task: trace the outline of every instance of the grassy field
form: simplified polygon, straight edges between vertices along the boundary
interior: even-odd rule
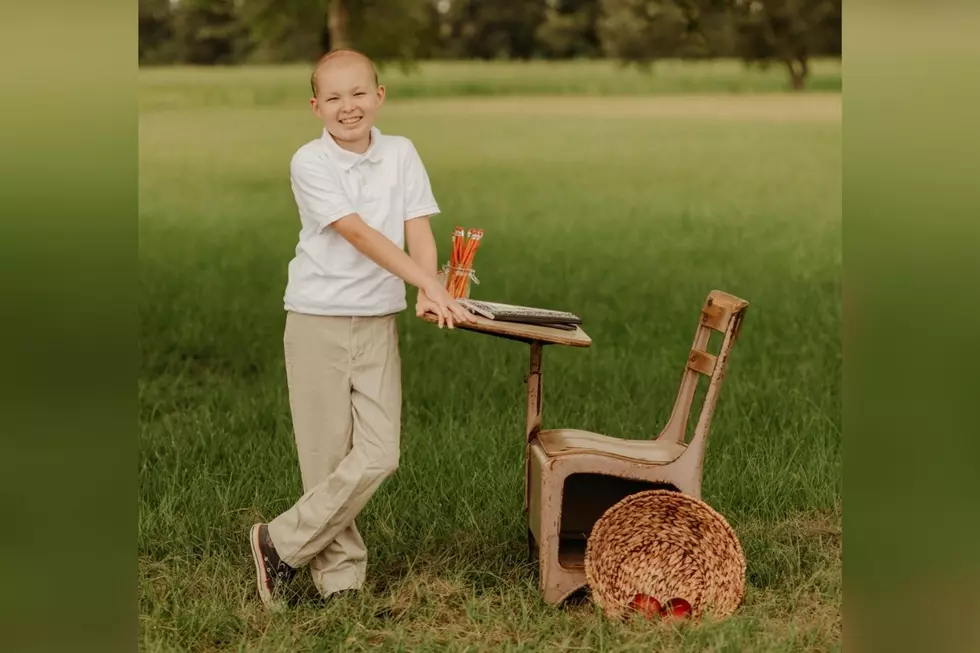
[[[320,606],[309,600],[282,614],[267,615],[257,598],[245,533],[253,521],[271,518],[298,498],[301,486],[293,446],[282,359],[282,292],[299,225],[288,184],[288,160],[296,147],[319,133],[304,103],[304,71],[151,71],[141,74],[140,178],[141,346],[139,449],[139,578],[141,651],[356,651],[382,646],[387,650],[822,651],[837,649],[841,630],[840,242],[841,218],[839,94],[716,94],[614,97],[402,99],[386,105],[379,127],[412,137],[427,165],[443,214],[433,220],[443,259],[453,225],[480,226],[487,232],[478,257],[478,297],[570,309],[580,314],[595,345],[589,350],[548,349],[545,358],[545,426],[573,426],[636,439],[658,433],[670,410],[701,303],[709,289],[720,288],[752,302],[714,420],[704,472],[704,498],[736,528],[748,558],[748,593],[738,614],[721,623],[679,627],[607,621],[588,603],[555,610],[538,599],[535,568],[526,561],[522,501],[523,380],[526,347],[469,333],[440,331],[407,314],[400,317],[404,371],[403,449],[400,468],[369,504],[357,523],[369,547],[369,585],[362,594]],[[257,101],[291,87],[296,106]],[[237,90],[226,103],[201,101],[213,88]],[[300,589],[312,593],[310,578],[302,573]]]
[[[696,62],[660,61],[647,72],[608,61],[569,62],[422,62],[413,70],[405,71],[392,65],[381,70],[381,79],[393,99],[471,96],[582,95],[592,96],[710,93],[769,93],[786,91],[789,85],[788,75],[782,66],[776,65],[763,69],[728,60]],[[197,68],[185,67],[155,69],[142,79],[141,109],[152,109],[239,105],[289,107],[304,102],[308,88],[309,67],[301,65],[286,67]],[[842,85],[841,66],[839,60],[814,60],[806,89],[818,92],[839,91]]]

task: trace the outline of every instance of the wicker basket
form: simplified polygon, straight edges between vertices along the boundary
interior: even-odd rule
[[[741,545],[727,521],[703,501],[679,492],[666,490],[650,490],[631,495],[609,508],[596,523],[587,543],[585,569],[593,600],[609,617],[620,618],[630,615],[630,603],[636,594],[646,594],[665,604],[670,598],[683,598],[691,604],[691,616],[696,619],[709,613],[713,619],[729,616],[741,603],[745,581],[745,561]]]

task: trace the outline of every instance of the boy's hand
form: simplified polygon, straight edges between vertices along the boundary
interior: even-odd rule
[[[423,290],[419,290],[417,295],[416,310],[416,314],[418,317],[422,317],[428,312],[438,315],[439,313],[439,308],[437,304],[427,297]]]
[[[419,289],[416,307],[417,315],[421,316],[426,312],[433,312],[438,318],[438,324],[441,329],[444,324],[452,329],[455,322],[472,323],[476,321],[472,314],[456,302],[448,292],[436,279],[432,278],[425,286]]]

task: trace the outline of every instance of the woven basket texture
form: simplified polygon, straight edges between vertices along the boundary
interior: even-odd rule
[[[659,489],[634,493],[607,509],[595,525],[588,539],[585,558],[585,570],[593,601],[611,618],[624,618],[631,610],[629,604],[637,594],[646,594],[663,604],[672,598],[683,598],[692,605],[692,618],[698,619],[708,614],[713,618],[726,618],[740,605],[744,592],[746,563],[739,540],[726,520],[703,501],[676,491]]]

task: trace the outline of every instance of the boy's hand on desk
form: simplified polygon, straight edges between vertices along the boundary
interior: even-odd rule
[[[418,317],[422,317],[428,312],[438,315],[439,313],[439,306],[429,298],[427,296],[423,291],[419,290],[416,305],[416,314]]]
[[[475,317],[468,311],[456,302],[448,292],[436,279],[432,278],[419,292],[416,307],[417,313],[420,317],[426,312],[431,312],[438,317],[438,324],[441,329],[444,324],[450,328],[454,328],[454,322],[476,322]]]

